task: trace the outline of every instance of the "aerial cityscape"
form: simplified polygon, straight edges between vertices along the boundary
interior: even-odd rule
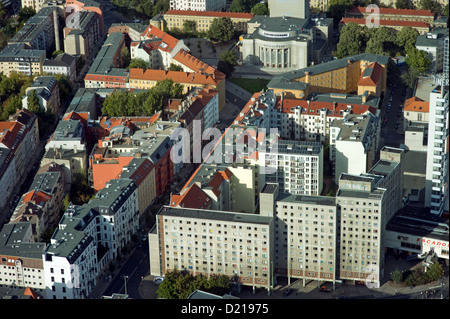
[[[0,0],[0,295],[1,299],[151,299],[261,301],[243,308],[196,308],[195,304],[185,304],[179,314],[270,313],[270,300],[329,299],[449,299],[449,0]]]

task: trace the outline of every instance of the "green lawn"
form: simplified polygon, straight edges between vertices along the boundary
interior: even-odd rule
[[[269,80],[265,79],[241,78],[231,78],[230,80],[235,84],[241,87],[251,93],[255,93],[267,88],[267,82],[268,84]]]

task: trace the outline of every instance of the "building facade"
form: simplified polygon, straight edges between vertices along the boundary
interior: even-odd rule
[[[448,162],[449,156],[449,94],[448,87],[442,86],[437,86],[430,92],[429,113],[428,138],[427,149],[426,182],[425,205],[430,208],[430,214],[441,216],[444,210],[448,211],[449,207],[449,188],[448,184],[449,170]]]
[[[150,275],[160,276],[176,269],[184,269],[194,275],[204,275],[208,277],[214,275],[226,275],[237,283],[255,288],[262,287],[270,291],[273,286],[273,263],[274,259],[273,248],[273,230],[274,226],[273,217],[269,217],[231,212],[168,207],[162,207],[156,218],[156,225],[149,234],[150,252]]]
[[[43,63],[45,59],[46,55],[46,50],[33,50],[29,48],[26,44],[20,43],[15,44],[10,44],[5,47],[0,53],[0,72],[9,77],[11,73],[23,73],[30,76],[42,74],[43,70]]]
[[[226,8],[226,0],[202,0],[198,1],[194,0],[170,0],[170,10],[181,10],[204,11],[220,11]]]
[[[378,153],[380,138],[379,119],[370,113],[365,115],[348,115],[343,119],[333,120],[330,130],[330,159],[333,164],[333,172],[336,184],[342,173],[357,174],[366,173],[372,166]]]

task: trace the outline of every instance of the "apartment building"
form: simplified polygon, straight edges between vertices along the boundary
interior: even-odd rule
[[[298,195],[279,192],[278,184],[268,183],[264,187],[260,195],[260,216],[273,216],[275,220],[274,271],[276,275],[288,277],[288,283],[293,279],[303,279],[303,285],[309,280],[327,281],[335,284],[338,275],[337,264],[339,251],[338,246],[338,208],[334,197]]]
[[[144,39],[143,35],[145,31],[149,26],[149,25],[142,22],[132,23],[134,22],[128,23],[120,22],[122,23],[112,23],[108,30],[108,34],[118,32],[124,33],[127,37],[127,45],[134,41],[139,41]]]
[[[59,112],[60,104],[60,99],[58,82],[55,77],[51,76],[37,76],[26,90],[25,95],[22,99],[22,106],[24,109],[28,109],[28,98],[31,92],[31,91],[35,91],[39,101],[40,108],[46,111],[53,112],[51,113],[56,114]]]
[[[406,20],[385,19],[381,19],[376,21],[381,27],[385,27],[393,29],[399,31],[406,27],[410,27],[418,31],[420,35],[425,34],[430,31],[431,27],[430,23],[424,21]],[[366,26],[367,22],[366,18],[343,18],[339,24],[339,30],[345,25],[349,23],[354,23],[360,26]]]
[[[77,22],[72,24],[67,24],[63,30],[64,40],[64,52],[71,55],[79,57],[80,55],[83,59],[87,59],[97,53],[95,50],[98,46],[99,41],[102,39],[101,26],[101,22],[98,15],[94,12],[90,11],[78,11],[75,13]]]
[[[139,199],[138,204],[139,211],[140,217],[147,210],[156,198],[156,191],[155,172],[154,165],[149,159],[145,158],[133,158],[128,164],[127,166],[123,167],[122,172],[119,174],[119,178],[125,178],[133,180],[137,187],[137,195]]]
[[[85,88],[123,88],[127,87],[128,77],[128,73],[126,69],[122,69],[122,60],[121,51],[125,44],[125,35],[119,32],[115,32],[108,35],[88,71],[84,79],[85,84]]]
[[[270,291],[273,287],[274,235],[274,218],[271,217],[225,211],[179,208],[165,206],[157,213],[155,226],[149,234],[150,275],[162,275],[175,269],[184,269],[194,275],[227,275],[237,283],[255,288],[260,287]]]
[[[167,69],[169,68],[173,58],[180,50],[185,50],[189,51],[189,48],[185,45],[183,40],[179,40],[165,32],[155,26],[149,25],[142,33],[139,40],[131,41],[130,47],[131,59],[138,58],[148,62],[150,68],[157,69]]]
[[[201,1],[193,0],[170,0],[170,10],[181,10],[204,11],[220,11],[226,8],[226,0],[199,0]]]
[[[379,8],[379,17],[380,21],[385,20],[391,20],[396,22],[407,21],[417,21],[431,24],[435,21],[434,13],[429,10],[403,9],[385,8]],[[354,6],[346,11],[346,17],[351,18],[363,18],[365,19],[371,15],[374,11],[365,7],[358,6]]]
[[[445,211],[449,211],[449,190],[448,186],[449,168],[448,164],[449,154],[449,94],[448,87],[442,86],[435,86],[430,93],[429,112],[428,137],[427,152],[425,203],[426,207],[430,207],[430,213],[439,216]]]
[[[332,122],[330,129],[330,159],[333,164],[333,171],[336,184],[342,173],[355,174],[366,173],[373,165],[379,149],[380,135],[379,122],[379,118],[369,113],[362,115],[350,114],[342,119],[337,119]]]
[[[30,48],[30,47],[23,43],[17,43],[15,44],[8,44],[0,53],[0,72],[9,77],[12,73],[22,73],[30,76],[42,74],[43,70],[43,63],[46,57],[46,50],[34,50]]]
[[[369,176],[380,180],[376,184],[377,187],[386,189],[385,195],[386,199],[386,214],[385,212],[386,223],[390,221],[393,217],[403,206],[403,191],[404,187],[403,182],[403,170],[405,159],[405,150],[397,148],[388,147],[384,147],[380,152],[380,158],[366,174],[361,174],[361,176]]]
[[[320,142],[312,142],[288,140],[278,140],[276,149],[271,146],[267,147],[267,150],[259,150],[259,158],[261,163],[277,163],[275,173],[265,175],[266,183],[279,183],[280,192],[296,195],[320,195],[323,187],[323,147]]]
[[[352,94],[355,92],[361,93],[362,89],[359,89],[359,82],[367,91],[368,86],[366,82],[362,83],[360,81],[368,75],[364,73],[367,68],[373,68],[377,64],[382,67],[381,71],[374,72],[370,72],[370,77],[374,83],[369,85],[369,92],[378,92],[375,94],[380,94],[386,91],[387,69],[389,58],[385,56],[364,53],[311,66],[274,76],[267,85],[268,89],[272,89],[277,96],[284,94],[284,98],[289,98],[304,99],[312,93],[333,93]]]
[[[338,275],[341,280],[357,283],[362,283],[375,288],[379,287],[382,280],[385,275],[385,254],[384,243],[386,219],[386,189],[377,187],[376,184],[377,178],[345,174],[341,174],[339,181],[339,187],[336,197],[336,203],[339,207],[340,211],[339,242],[340,240],[339,267]]]
[[[50,163],[40,167],[33,180],[29,190],[22,195],[10,219],[9,223],[22,222],[30,222],[33,226],[33,238],[35,242],[41,241],[45,232],[58,223],[60,215],[59,214],[66,193],[65,188],[65,178],[64,173],[61,167],[55,163]]]
[[[403,116],[404,120],[403,125],[405,131],[411,127],[427,127],[429,122],[429,101],[425,101],[421,99],[416,96],[413,96],[405,101],[403,109]]]
[[[35,242],[33,238],[33,225],[29,222],[18,222],[16,223],[8,223],[3,226],[0,232],[0,287],[7,287],[11,286],[22,287],[28,287],[34,290],[41,295],[45,295],[45,282],[44,269],[42,255],[47,244],[40,242]]]
[[[131,236],[136,233],[138,226],[138,203],[136,191],[136,186],[132,180],[126,179],[117,179],[110,182],[88,203],[81,206],[69,206],[61,219],[58,227],[55,231],[48,246],[43,253],[44,268],[46,287],[46,299],[83,299],[87,298],[96,284],[96,278],[102,268],[108,265],[109,261],[117,257],[123,247],[131,240]],[[99,246],[104,247],[100,251]]]
[[[43,64],[43,72],[54,75],[59,74],[65,75],[70,80],[73,82],[75,81],[77,76],[76,65],[76,57],[66,53],[62,53],[53,59],[46,59]]]
[[[72,181],[74,180],[77,174],[81,172],[86,173],[88,168],[87,159],[88,155],[86,149],[67,148],[63,148],[51,147],[46,150],[41,160],[41,165],[45,165],[51,163],[55,163],[59,165],[62,169],[64,173],[65,181],[65,191],[68,192],[70,191]]]
[[[247,33],[247,24],[253,17],[253,13],[235,12],[223,12],[207,10],[168,10],[163,16],[165,26],[168,30],[172,30],[176,29],[183,30],[185,21],[187,21],[195,24],[194,31],[201,32],[208,32],[214,19],[223,18],[228,18],[232,21],[235,31],[239,33]]]
[[[259,166],[250,164],[235,164],[203,163],[198,168],[184,185],[179,194],[172,194],[170,205],[173,207],[182,207],[200,209],[204,209],[223,210],[255,214],[257,210],[259,193],[264,184],[264,176],[259,173]]]
[[[98,16],[100,27],[100,34],[102,37],[105,33],[104,28],[103,5],[100,3],[93,0],[66,0],[66,9],[65,7],[66,17],[70,13],[75,13],[85,11],[94,12]]]
[[[216,74],[210,74],[194,73],[179,71],[171,71],[147,69],[146,70],[134,68],[131,68],[129,72],[129,87],[136,89],[149,89],[157,84],[157,82],[166,79],[170,79],[175,82],[181,84],[183,87],[183,92],[186,93],[192,89],[197,87],[201,87],[207,89],[215,90],[219,92],[219,110],[221,110],[225,104],[225,76],[220,72]]]
[[[0,209],[2,209],[7,200],[16,186],[17,182],[30,171],[29,160],[30,154],[36,151],[39,141],[38,117],[33,113],[26,110],[22,110],[15,115],[11,121],[5,122],[0,122],[0,190],[4,200],[0,201]]]
[[[422,34],[418,36],[416,40],[415,47],[419,50],[425,51],[428,55],[431,61],[432,61],[431,70],[434,73],[439,73],[443,72],[444,60],[444,43],[446,38],[448,39],[449,34],[449,30],[446,28],[439,28],[432,31],[427,32],[426,34]]]
[[[10,44],[14,44],[21,43],[25,44],[34,50],[42,50],[53,51],[55,47],[55,34],[59,31],[54,29],[59,27],[59,23],[57,20],[57,9],[56,7],[44,7],[38,11],[35,15],[29,18],[25,23],[8,42]]]
[[[362,115],[366,114],[379,115],[378,107],[380,102],[380,98],[365,91],[362,95],[354,95],[333,93],[327,94],[321,94],[313,93],[304,100],[284,98],[283,94],[277,100],[276,106],[281,112],[281,121],[278,127],[282,138],[299,140],[318,141],[324,142],[328,140],[330,135],[330,128],[334,120],[344,118],[349,114]]]
[[[85,132],[82,123],[78,120],[73,120],[64,120],[59,122],[53,134],[50,138],[48,142],[45,147],[46,150],[55,149],[86,150],[85,137]]]

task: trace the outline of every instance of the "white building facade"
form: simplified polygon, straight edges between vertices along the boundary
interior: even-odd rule
[[[449,208],[449,187],[448,183],[449,173],[449,166],[448,162],[449,156],[449,96],[448,87],[436,86],[430,94],[429,113],[428,138],[426,173],[426,182],[425,205],[430,208],[430,213],[436,215],[441,215],[445,209],[447,212]]]
[[[226,7],[226,0],[170,0],[170,10],[183,10],[204,11],[220,11]]]

